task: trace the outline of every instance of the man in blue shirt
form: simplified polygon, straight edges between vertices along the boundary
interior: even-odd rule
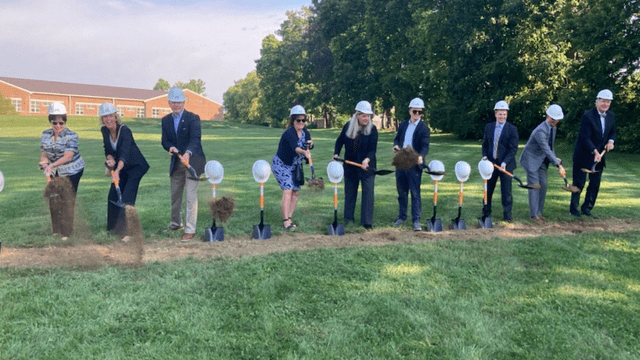
[[[186,97],[183,91],[177,87],[172,87],[168,93],[168,100],[172,113],[162,118],[162,146],[171,156],[170,170],[171,186],[171,221],[168,229],[173,231],[184,228],[183,241],[187,241],[195,237],[198,205],[197,194],[198,181],[189,179],[190,174],[187,168],[178,158],[178,154],[195,169],[198,175],[203,174],[206,161],[201,144],[201,129],[199,116],[184,109]],[[182,221],[182,202],[183,190],[186,196],[185,213],[186,226]]]
[[[419,154],[418,164],[407,170],[396,169],[396,185],[398,194],[399,212],[397,219],[393,224],[395,226],[400,226],[407,218],[408,193],[411,192],[411,213],[413,225],[413,230],[418,231],[422,230],[420,223],[422,210],[421,203],[420,190],[422,171],[422,165],[429,149],[430,129],[421,119],[424,111],[424,103],[422,99],[418,98],[414,98],[409,105],[409,110],[410,118],[400,124],[394,142],[393,150],[398,152],[401,148],[410,147]]]

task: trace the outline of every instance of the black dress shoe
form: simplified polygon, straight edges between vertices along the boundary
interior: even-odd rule
[[[597,219],[599,218],[595,215],[593,215],[590,211],[588,212],[582,212],[582,214],[593,219]]]

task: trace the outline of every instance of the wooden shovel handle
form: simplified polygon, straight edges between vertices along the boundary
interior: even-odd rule
[[[504,170],[496,164],[493,164],[494,167],[500,171],[506,174],[507,175],[512,177],[513,175],[509,171],[505,170]]]

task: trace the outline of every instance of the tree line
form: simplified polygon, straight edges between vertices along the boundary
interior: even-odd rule
[[[176,86],[182,89],[188,89],[193,91],[204,96],[206,96],[205,92],[206,88],[204,80],[199,79],[190,79],[190,81],[186,83],[178,81],[172,86]],[[167,91],[172,87],[167,80],[163,79],[164,78],[159,78],[156,84],[152,90]]]
[[[261,53],[255,71],[238,81],[223,95],[227,120],[280,126],[293,105],[302,104],[311,114],[324,117],[331,124],[352,114],[358,100],[367,100],[374,104],[377,113],[387,115],[396,122],[407,118],[406,108],[413,97],[425,99],[426,120],[436,131],[451,132],[464,139],[481,139],[485,124],[493,119],[493,105],[504,98],[510,105],[509,120],[518,126],[520,135],[524,138],[544,119],[544,109],[551,103],[559,103],[566,113],[558,135],[572,141],[577,133],[581,114],[593,106],[598,91],[607,87],[615,93],[612,109],[617,114],[618,136],[615,148],[640,153],[640,123],[637,115],[640,85],[640,57],[639,4],[637,0],[369,0],[312,0],[312,6],[289,12],[277,33],[263,38]]]

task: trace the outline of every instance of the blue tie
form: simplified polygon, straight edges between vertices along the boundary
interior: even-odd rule
[[[501,132],[501,128],[503,127],[497,124],[496,123],[496,127],[494,135],[494,139],[493,158],[497,160],[498,147],[499,139]]]

